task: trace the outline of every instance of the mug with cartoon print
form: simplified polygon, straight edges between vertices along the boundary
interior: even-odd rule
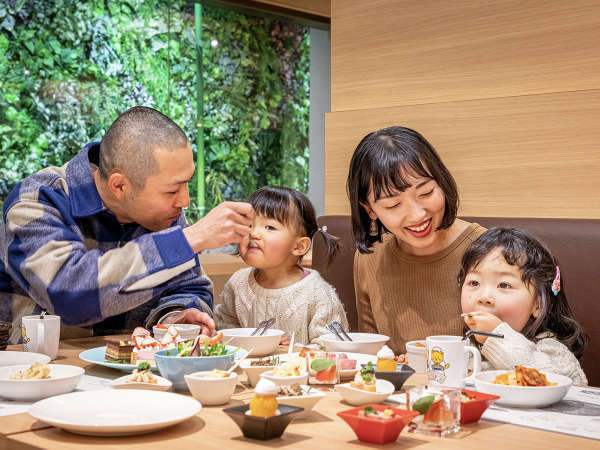
[[[460,336],[430,336],[426,338],[427,354],[427,375],[429,380],[429,384],[433,386],[443,386],[463,388],[467,375],[469,356],[470,352],[473,357],[473,375],[477,373],[481,370],[481,356],[479,351],[475,347],[471,346]]]

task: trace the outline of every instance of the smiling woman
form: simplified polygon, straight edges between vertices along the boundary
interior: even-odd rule
[[[455,181],[429,142],[414,130],[397,126],[378,130],[364,137],[357,147],[351,161],[347,184],[351,205],[353,231],[357,249],[354,268],[355,288],[360,331],[380,333],[391,337],[389,345],[397,353],[404,353],[406,341],[422,339],[431,334],[459,334],[463,331],[460,316],[460,297],[455,278],[460,268],[460,260],[467,246],[485,230],[481,226],[456,219],[458,207],[458,193]]]

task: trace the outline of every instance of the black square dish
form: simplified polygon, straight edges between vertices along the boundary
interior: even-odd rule
[[[278,404],[278,410],[280,414],[267,418],[252,416],[246,413],[249,409],[249,405],[246,404],[223,409],[223,411],[232,418],[241,430],[244,436],[248,438],[266,440],[279,437],[283,434],[284,430],[293,419],[295,415],[303,410],[303,408],[295,407],[282,404]]]
[[[381,371],[375,370],[375,375],[377,379],[381,379],[389,381],[393,384],[396,391],[400,390],[405,382],[411,375],[415,373],[414,369],[407,365],[398,363],[397,366],[396,371]]]

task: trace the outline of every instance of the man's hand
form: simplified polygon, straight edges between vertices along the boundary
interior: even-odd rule
[[[239,243],[244,237],[248,235],[255,216],[255,212],[249,203],[237,202],[225,202],[218,205],[196,223],[184,229],[183,232],[193,250],[197,253],[202,250],[218,248],[233,243]]]
[[[215,334],[215,323],[209,314],[200,311],[194,308],[190,308],[185,310],[170,314],[166,317],[162,323],[166,325],[178,323],[189,324],[201,325],[201,332],[199,333],[210,337]]]
[[[481,311],[474,311],[467,314],[464,319],[466,324],[471,328],[469,329],[490,332],[494,332],[492,331],[503,322],[496,316],[490,313]],[[475,340],[481,344],[482,344],[487,340],[487,336],[478,335],[474,335]]]

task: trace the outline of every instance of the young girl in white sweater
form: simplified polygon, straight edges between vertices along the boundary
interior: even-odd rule
[[[320,232],[327,246],[329,259],[338,249],[337,240],[326,232],[326,227],[318,228],[313,206],[305,195],[293,189],[274,186],[265,186],[253,193],[248,200],[256,211],[256,217],[247,237],[239,244],[239,252],[243,260],[251,267],[240,270],[233,274],[224,287],[222,302],[215,310],[217,328],[255,327],[262,321],[275,317],[276,321],[273,327],[286,331],[281,343],[286,344],[291,336],[295,332],[295,342],[306,344],[313,342],[319,336],[328,333],[325,325],[337,319],[346,330],[348,325],[344,309],[333,287],[326,282],[317,271],[300,267],[301,258],[309,251],[315,233]]]
[[[531,235],[521,230],[512,228],[490,228],[472,243],[463,255],[462,266],[458,279],[461,290],[461,303],[466,323],[471,329],[504,334],[504,339],[474,335],[481,348],[481,352],[493,369],[513,369],[516,364],[546,372],[558,373],[570,377],[575,384],[586,385],[587,379],[578,361],[587,342],[587,335],[574,318],[567,301],[558,263],[547,247]]]

